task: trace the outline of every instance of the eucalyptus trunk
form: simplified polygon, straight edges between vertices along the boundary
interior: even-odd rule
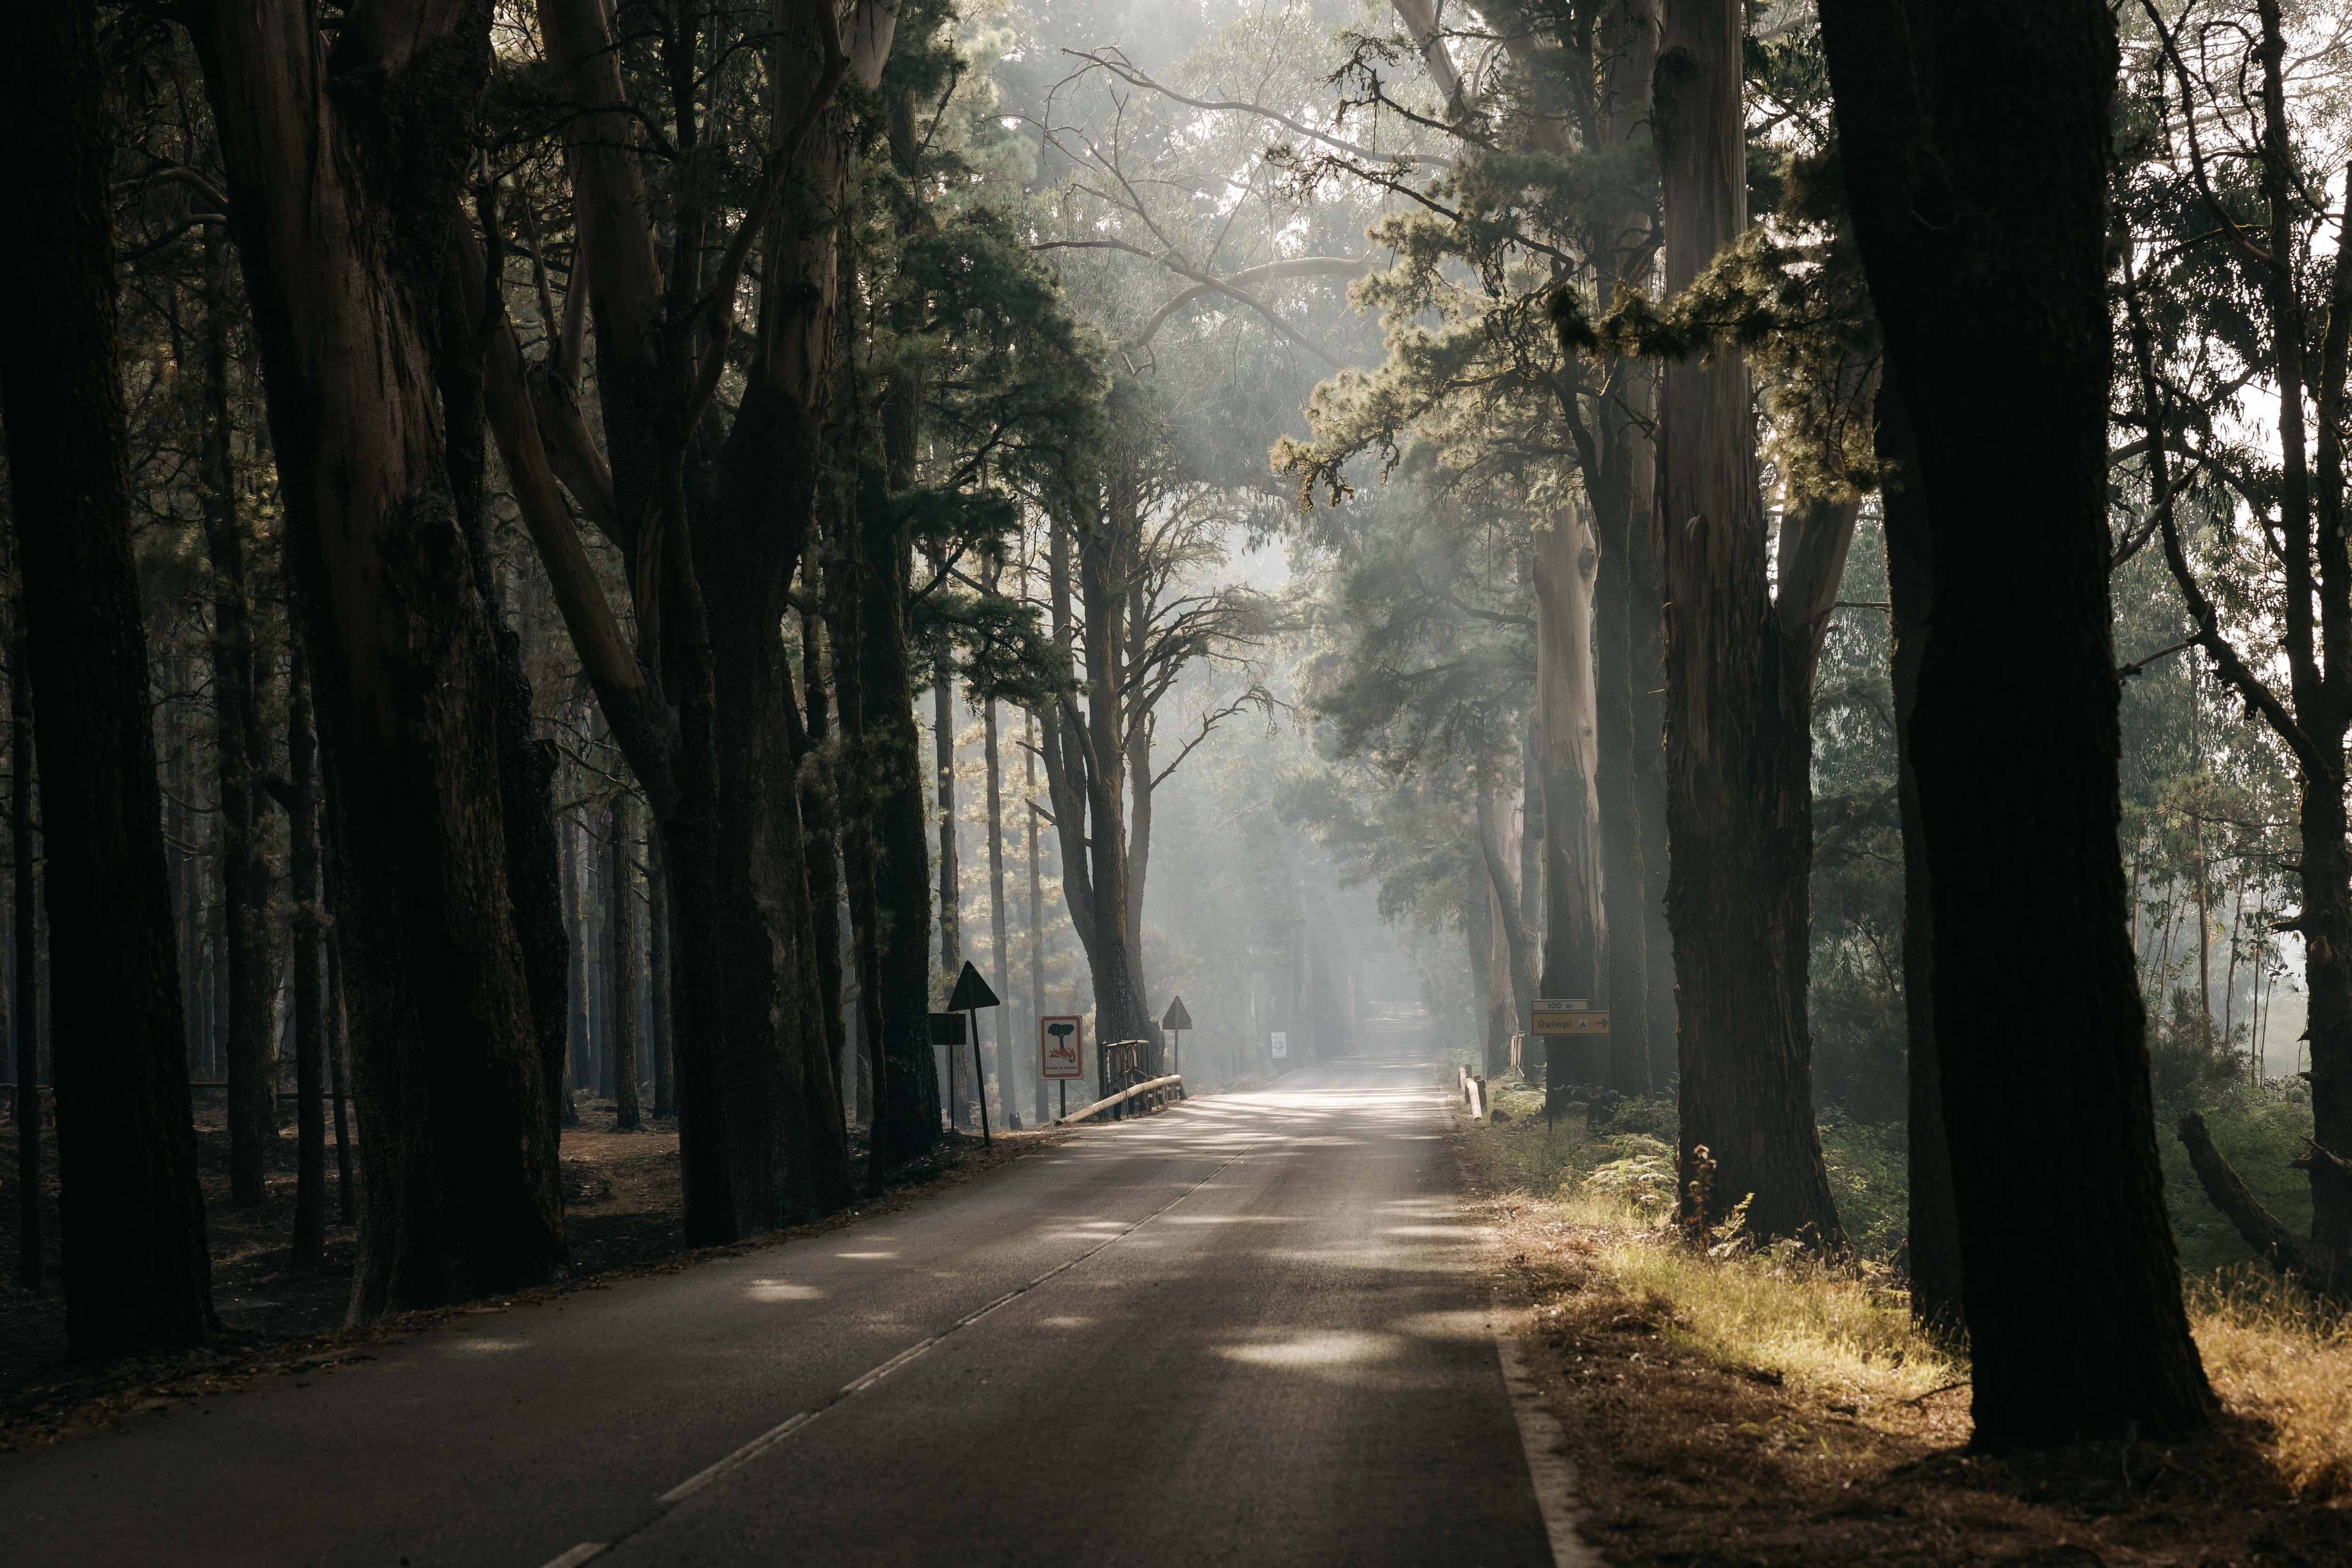
[[[10,309],[0,316],[0,425],[5,425],[24,629],[14,680],[32,694],[47,871],[62,1255],[68,1354],[78,1360],[200,1346],[216,1331],[187,1070],[139,584],[134,563],[108,176],[113,141],[94,4],[80,0],[20,10],[0,58],[0,128],[26,159],[14,195],[41,240],[19,253]],[[21,744],[16,756],[20,795],[26,773]]]
[[[2171,1437],[2208,1423],[2214,1405],[2187,1321],[2155,1139],[2145,1031],[2118,842],[2119,684],[2110,641],[2107,437],[2113,363],[2107,280],[2111,121],[2117,59],[2114,16],[2101,0],[1914,0],[1898,10],[1864,0],[1828,0],[1821,9],[1855,234],[1915,448],[1932,568],[1933,622],[1925,629],[1909,726],[1930,917],[1934,1047],[1953,1178],[1978,1447],[2038,1447],[2088,1437]]]

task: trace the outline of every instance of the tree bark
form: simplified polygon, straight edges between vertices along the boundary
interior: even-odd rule
[[[17,679],[29,681],[39,759],[49,907],[62,1257],[68,1353],[78,1360],[201,1345],[216,1331],[189,1090],[149,693],[149,668],[131,544],[125,420],[116,334],[113,247],[107,179],[110,142],[93,4],[79,1],[22,10],[0,60],[0,127],[26,160],[15,194],[42,237],[9,254],[9,310],[0,314],[0,374],[25,633]]]
[[[2105,5],[1831,0],[1822,6],[1850,212],[1916,451],[1932,556],[1933,622],[1920,658],[1910,730],[1928,872],[1936,1056],[1950,1151],[1973,1377],[1976,1446],[1999,1450],[2125,1434],[2171,1437],[2206,1423],[2214,1405],[2189,1331],[2155,1142],[2147,1061],[2118,844],[2118,684],[2109,637],[2106,432],[2112,358],[2105,265],[2116,34]]]
[[[1024,715],[1023,747],[1024,780],[1027,832],[1026,856],[1028,886],[1026,934],[1030,969],[1028,1033],[1033,1037],[1039,1028],[1045,1000],[1044,910],[1039,837],[1039,810],[1036,802],[1037,728],[1034,715]],[[1030,1063],[1034,1089],[1034,1108],[1036,1125],[1043,1127],[1052,1121],[1047,1105],[1048,1089],[1032,1039],[1024,1038],[1022,1048],[1024,1060]]]
[[[986,789],[992,967],[995,970],[997,984],[1009,995],[1012,992],[1007,963],[1008,939],[1001,769],[997,703],[992,696],[983,703],[983,736]],[[1010,1129],[1017,1131],[1020,1126],[1007,1005],[995,1008],[995,1076],[999,1100]],[[996,582],[992,570],[988,584],[992,591]]]
[[[564,1257],[553,1137],[508,878],[499,757],[497,650],[453,496],[432,343],[477,100],[489,67],[488,6],[477,1],[411,15],[395,0],[350,8],[331,54],[307,6],[288,0],[200,5],[188,13],[219,127],[240,257],[256,321],[287,517],[288,577],[310,655],[329,797],[329,852],[337,864],[364,1175],[352,1319],[544,1281]]]
[[[933,689],[934,802],[939,818],[939,858],[940,974],[947,984],[960,973],[962,953],[960,914],[961,896],[955,776],[953,695],[948,671],[950,660],[947,649],[942,647]],[[948,1088],[947,1099],[950,1126],[968,1126],[978,1118],[976,1107],[962,1103],[961,1075],[956,1065],[957,1051],[950,1047],[943,1052]],[[976,1064],[980,1043],[976,1037],[965,1043]]]
[[[1920,665],[1933,625],[1934,542],[1916,468],[1916,449],[1905,405],[1886,376],[1876,400],[1876,451],[1884,470],[1880,489],[1894,643],[1891,674],[1896,732],[1898,803],[1904,855],[1905,910],[1902,952],[1907,1068],[1907,1255],[1912,1317],[1922,1325],[1946,1336],[1965,1334],[1958,1216],[1934,1029],[1933,906],[1929,866],[1921,817],[1913,728]]]
[[[339,1223],[355,1226],[358,1215],[358,1193],[347,1114],[348,1026],[341,981],[340,950],[334,921],[337,906],[332,862],[321,855],[322,893],[327,919],[323,943],[326,982],[327,1047],[333,1099],[333,1123],[338,1178]]]
[[[36,749],[24,581],[19,563],[12,612],[9,660],[11,796],[10,800],[12,976],[11,1014],[15,1048],[15,1116],[16,1120],[19,1246],[16,1278],[21,1289],[39,1290],[46,1272],[43,1207],[43,1116],[40,1092],[38,923],[36,833]]]
[[[793,741],[805,849],[818,983],[817,1004],[822,1016],[828,1058],[853,1075],[857,1069],[847,1058],[848,1041],[843,1002],[845,937],[841,918],[843,894],[837,793],[832,774],[839,749],[831,744],[825,678],[827,660],[819,606],[822,602],[820,549],[811,546],[801,563],[804,599],[800,614],[802,682],[805,718]]]
[[[325,1243],[325,1122],[323,1059],[326,1045],[320,991],[320,856],[314,737],[308,673],[299,646],[292,650],[289,671],[288,734],[290,894],[297,1101],[297,1197],[290,1254],[295,1268],[312,1268],[323,1261]]]
[[[1601,1005],[1606,944],[1611,935],[1603,922],[1598,773],[1595,671],[1593,666],[1593,581],[1598,552],[1581,513],[1569,508],[1537,531],[1532,552],[1537,626],[1537,678],[1534,752],[1543,802],[1544,908],[1539,994]],[[1597,1085],[1608,1082],[1609,1055],[1595,1042],[1547,1041],[1547,1097],[1562,1096],[1570,1080]],[[1609,1084],[1621,1092],[1640,1092],[1644,1084],[1637,1085]],[[1563,1071],[1550,1070],[1555,1051]]]
[[[229,386],[229,302],[227,237],[215,230],[205,246],[201,462],[204,495],[202,512],[212,587],[211,651],[226,985],[226,1100],[231,1204],[247,1207],[264,1202],[266,1172],[277,1147],[276,1061],[269,1025],[269,999],[278,971],[270,934],[270,891],[274,881],[265,842],[262,779],[268,770],[244,525],[236,510]]]
[[[1666,634],[1668,908],[1677,989],[1681,1165],[1685,1224],[1712,1224],[1748,1199],[1747,1229],[1759,1237],[1800,1237],[1833,1252],[1846,1245],[1826,1175],[1811,1101],[1807,885],[1811,849],[1809,666],[1792,668],[1769,582],[1748,376],[1739,351],[1720,345],[1706,360],[1670,363],[1661,371],[1659,433]],[[1746,154],[1741,98],[1742,11],[1737,0],[1667,0],[1653,121],[1662,157],[1667,291],[1682,290],[1746,227]],[[1700,1160],[1716,1162],[1710,1213],[1692,1207]]]
[[[659,1121],[676,1115],[672,1057],[670,972],[668,950],[669,914],[666,871],[663,865],[657,832],[648,831],[645,837],[650,910],[647,932],[653,1096],[653,1116]]]
[[[574,1096],[578,1080],[587,1075],[590,1060],[588,901],[582,825],[575,813],[562,825],[563,895],[567,952],[567,1049],[564,1077],[560,1091],[559,1120],[562,1126],[578,1125],[579,1116]]]
[[[638,1041],[637,950],[634,880],[634,847],[633,796],[616,790],[608,815],[609,878],[608,962],[611,993],[610,1055],[616,1110],[615,1131],[640,1131],[642,1124],[639,1093]]]

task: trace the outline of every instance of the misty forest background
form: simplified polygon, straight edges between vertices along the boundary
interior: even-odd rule
[[[493,636],[509,866],[538,1059],[452,1093],[531,1100],[559,1123],[668,1126],[685,1104],[687,1242],[724,1241],[836,1209],[943,1136],[976,1124],[969,1079],[942,1080],[925,1031],[969,958],[1004,998],[980,1020],[992,1124],[1035,1127],[1055,1107],[1035,1071],[1039,1013],[1087,1013],[1089,1039],[1138,1038],[1197,1091],[1362,1047],[1375,1020],[1411,1025],[1475,1071],[1504,1076],[1535,995],[1588,995],[1619,1020],[1605,1049],[1561,1051],[1554,1104],[1591,1140],[1593,1160],[1678,1192],[1675,932],[1668,928],[1660,560],[1642,431],[1644,379],[1730,344],[1754,374],[1761,635],[1789,637],[1782,718],[1804,843],[1780,873],[1811,903],[1794,972],[1836,1225],[1864,1259],[1906,1262],[1912,1016],[1879,369],[1837,184],[1831,85],[1807,4],[1745,7],[1746,216],[1755,226],[1671,299],[1657,238],[1657,174],[1611,30],[1644,7],[1555,0],[1441,15],[1427,5],[907,2],[856,8],[829,61],[814,9],[548,0],[494,7],[478,115],[452,148],[415,99],[343,99],[354,222],[440,319],[413,311]],[[381,1237],[448,1211],[480,1184],[418,1110],[365,1011],[415,979],[391,917],[353,927],[362,899],[400,910],[437,839],[399,837],[459,773],[370,765],[372,710],[311,663],[292,517],[332,510],[337,355],[305,350],[258,53],[211,8],[107,7],[98,30],[114,237],[118,365],[187,1075],[212,1194],[228,1206],[299,1187],[290,1257],[316,1263],[370,1210]],[[2326,5],[2202,0],[2123,14],[2110,250],[2112,647],[2122,674],[2120,850],[2166,1192],[2184,1268],[2252,1256],[2171,1132],[2192,1111],[2263,1205],[2299,1235],[2312,1229],[2302,816],[2294,752],[2219,667],[2221,639],[2282,681],[2274,515],[2291,467],[2279,428],[2281,344],[2320,328],[2338,230],[2352,66]],[[17,1134],[47,1077],[51,973],[25,615],[11,608],[8,826],[14,900],[0,912]],[[426,1261],[340,1249],[354,1314],[529,1279],[550,1228],[520,1200]],[[2282,329],[2279,294],[2218,232],[2286,223],[2309,323]],[[21,1284],[58,1269],[58,1220],[11,1180]],[[785,65],[830,84],[833,108],[794,127]],[[459,992],[404,1014],[420,1040],[472,1005]],[[437,1148],[398,1188],[368,1160]],[[2265,128],[2261,80],[2279,89],[2287,144]],[[1157,1027],[1172,996],[1190,1012],[1181,1048]],[[455,263],[416,236],[456,217]],[[433,667],[429,646],[394,658],[402,681]]]

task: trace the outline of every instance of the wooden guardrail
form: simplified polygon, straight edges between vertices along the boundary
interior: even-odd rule
[[[1184,1095],[1181,1075],[1171,1074],[1136,1084],[1055,1119],[1055,1125],[1066,1125],[1131,1103],[1139,1110],[1153,1110],[1171,1100],[1182,1100]]]
[[[1486,1120],[1487,1112],[1486,1079],[1482,1077],[1470,1074],[1465,1066],[1457,1064],[1458,1085],[1470,1116],[1474,1121]]]

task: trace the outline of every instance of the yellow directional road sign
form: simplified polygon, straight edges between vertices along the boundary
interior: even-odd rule
[[[1609,1013],[1605,1010],[1592,1010],[1581,1004],[1538,999],[1531,1008],[1532,1033],[1544,1037],[1606,1037],[1609,1033]]]

